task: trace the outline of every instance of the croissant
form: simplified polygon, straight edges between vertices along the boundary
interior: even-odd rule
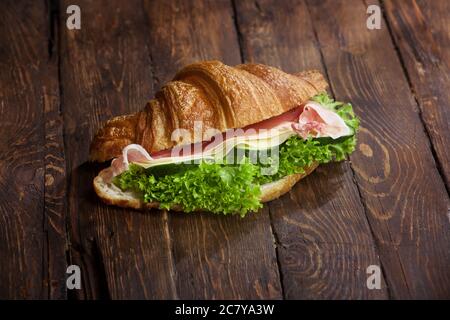
[[[94,179],[94,190],[105,203],[134,209],[160,208],[178,211],[209,211],[217,213],[239,213],[243,215],[250,211],[255,211],[265,202],[275,199],[287,192],[301,179],[308,175],[321,163],[343,159],[354,150],[356,143],[356,133],[359,123],[350,104],[336,102],[325,93],[327,83],[318,70],[289,74],[278,69],[260,64],[243,64],[232,67],[217,61],[205,61],[188,65],[175,75],[140,112],[111,119],[98,132],[91,143],[90,160],[102,162],[114,158],[109,167],[102,170]],[[269,163],[276,164],[267,175],[261,158],[255,163],[250,163],[250,151],[278,150],[278,154],[269,156]],[[238,164],[221,160],[239,150],[247,153]],[[259,130],[253,135],[239,134],[227,138],[227,134],[236,129]],[[194,148],[181,156],[174,153],[179,146]],[[268,137],[283,137],[272,145]],[[172,135],[179,129],[184,129],[184,135]],[[195,157],[202,160],[197,164],[191,164]],[[268,135],[261,129],[272,129]],[[263,143],[255,147],[255,141]],[[225,136],[225,142],[218,138]]]
[[[193,143],[208,139],[208,129],[213,128],[222,132],[231,128],[241,128],[281,114],[297,106],[316,94],[325,91],[327,83],[319,71],[309,71],[292,74],[286,73],[276,68],[260,64],[243,64],[232,67],[217,61],[202,61],[187,66],[177,73],[172,81],[168,82],[145,107],[142,111],[128,115],[115,117],[107,122],[94,137],[90,150],[90,161],[103,162],[119,156],[123,148],[130,144],[140,144],[150,153],[171,148],[180,144]],[[192,133],[190,140],[171,140],[172,131],[182,128]],[[203,135],[193,135],[195,121],[202,121]]]

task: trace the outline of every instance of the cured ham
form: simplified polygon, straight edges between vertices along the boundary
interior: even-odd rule
[[[145,168],[168,163],[179,163],[190,160],[223,158],[229,151],[236,147],[241,147],[249,149],[268,149],[281,144],[293,135],[297,134],[304,139],[311,137],[317,138],[322,137],[330,137],[334,139],[353,134],[339,115],[315,102],[310,101],[305,104],[280,115],[240,129],[231,129],[214,137],[210,140],[184,146],[180,146],[150,154],[141,145],[131,144],[124,148],[121,156],[113,160],[111,164],[113,177],[128,169],[129,163],[135,163]]]
[[[149,154],[142,146],[135,144],[131,144],[127,146],[122,150],[122,155],[119,157],[112,160],[111,165],[112,171],[112,175],[114,176],[118,175],[127,169],[130,163],[152,161],[153,159]]]
[[[316,137],[329,137],[336,139],[343,136],[349,136],[352,132],[346,125],[343,119],[336,113],[326,108],[315,102],[308,102],[305,106],[303,112],[300,114],[298,122],[292,124],[294,130],[304,139],[308,138],[309,136]]]

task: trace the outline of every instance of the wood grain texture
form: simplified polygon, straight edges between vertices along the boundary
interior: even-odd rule
[[[219,216],[211,214],[169,214],[169,225],[176,272],[176,282],[178,297],[186,299],[231,299],[250,298],[257,299],[282,297],[273,239],[270,228],[268,209],[255,214],[250,214],[246,218]],[[238,41],[232,18],[232,8],[229,1],[196,1],[145,1],[145,8],[150,26],[151,54],[156,87],[171,79],[177,70],[186,64],[200,59],[217,59],[231,65],[240,63]]]
[[[44,191],[45,221],[44,228],[46,232],[47,252],[47,263],[45,267],[47,270],[49,297],[53,299],[67,299],[66,280],[66,275],[68,251],[68,236],[66,226],[67,219],[66,212],[66,170],[63,133],[63,121],[60,107],[59,64],[57,17],[53,7],[47,7],[51,29],[49,31],[49,57],[45,73],[45,81],[43,85],[43,101],[45,136],[45,159]]]
[[[227,298],[318,299],[450,298],[450,267],[449,132],[449,0],[382,1],[389,25],[383,20],[381,30],[366,30],[367,6],[374,0],[328,1],[299,0],[281,1],[183,0],[77,1],[82,13],[82,30],[66,29],[66,9],[73,1],[0,1],[0,171],[0,299],[112,298],[117,299]],[[311,68],[322,70],[330,79],[332,92],[339,100],[351,101],[362,120],[358,149],[347,162],[322,166],[280,199],[265,205],[264,209],[243,219],[205,214],[176,214],[159,211],[141,212],[105,206],[96,198],[91,181],[103,166],[87,163],[89,143],[97,129],[110,117],[140,110],[149,98],[185,64],[202,59],[219,59],[230,65],[246,61],[266,63],[293,72]],[[65,291],[66,264],[78,264],[82,271],[82,291]],[[382,290],[366,290],[366,267],[370,264],[383,266]]]
[[[450,190],[450,154],[449,150],[450,142],[450,40],[450,2],[445,0],[435,1],[421,1],[409,0],[407,1],[386,1],[385,5],[387,17],[393,35],[406,68],[407,73],[420,109],[422,118],[425,125],[437,158],[437,162],[446,182],[447,190]]]
[[[380,258],[385,270],[386,281],[394,298],[450,298],[450,292],[450,244],[449,199],[443,182],[436,167],[425,132],[417,111],[417,106],[412,96],[384,20],[381,30],[371,31],[365,28],[367,16],[366,11],[369,2],[356,0],[342,2],[330,1],[308,2],[333,90],[339,99],[353,102],[357,113],[361,115],[362,127],[359,137],[359,148],[351,157],[352,162],[373,233],[380,251]]]
[[[64,217],[61,205],[62,194],[53,190],[45,176],[53,171],[64,172],[60,159],[55,161],[47,156],[58,155],[52,145],[53,134],[57,125],[52,124],[52,110],[57,107],[57,96],[50,98],[57,84],[57,79],[48,69],[50,65],[47,42],[49,35],[47,9],[44,2],[22,1],[1,1],[0,8],[2,15],[0,22],[0,129],[0,219],[0,298],[31,299],[65,298],[65,254],[66,238]],[[54,180],[58,182],[64,181],[64,175],[58,173]]]
[[[296,185],[291,192],[280,199],[269,203],[274,229],[277,236],[277,247],[280,263],[285,294],[287,299],[335,299],[388,298],[384,282],[381,290],[369,290],[366,286],[366,270],[369,265],[380,265],[378,255],[349,164],[344,162],[319,167],[316,172]],[[303,1],[236,1],[237,19],[245,60],[277,66],[286,71],[295,72],[313,68],[323,70],[321,58],[307,6]]]
[[[148,28],[141,1],[78,1],[82,14],[82,30],[68,30],[65,26],[65,16],[60,14],[62,100],[64,113],[66,154],[69,184],[67,198],[70,217],[73,262],[80,265],[83,275],[83,289],[77,298],[100,298],[129,299],[133,298],[162,299],[176,297],[166,218],[163,212],[142,213],[106,206],[99,201],[92,187],[92,181],[99,168],[87,163],[89,143],[102,122],[115,115],[130,113],[140,110],[152,93],[152,77],[149,53]],[[71,2],[66,0],[59,5],[63,11]]]

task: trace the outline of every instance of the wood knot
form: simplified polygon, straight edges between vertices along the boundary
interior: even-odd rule
[[[373,156],[373,152],[372,148],[368,145],[364,143],[361,143],[359,146],[359,148],[363,155],[367,157],[371,157]]]
[[[46,174],[45,177],[45,186],[52,186],[54,182],[54,177],[50,174]]]

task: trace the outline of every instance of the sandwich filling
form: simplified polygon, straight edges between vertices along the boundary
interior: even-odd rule
[[[139,145],[132,144],[124,148],[122,156],[113,160],[107,179],[113,181],[114,185],[124,191],[133,191],[145,202],[158,202],[164,210],[176,205],[181,205],[185,212],[200,210],[226,214],[239,213],[243,216],[250,211],[255,211],[262,206],[260,199],[262,185],[276,181],[291,174],[303,173],[310,165],[342,160],[355,149],[356,141],[356,134],[359,124],[351,105],[335,101],[325,94],[319,94],[306,103],[281,115],[241,129],[228,131],[214,136],[209,141],[181,146],[151,154]]]

